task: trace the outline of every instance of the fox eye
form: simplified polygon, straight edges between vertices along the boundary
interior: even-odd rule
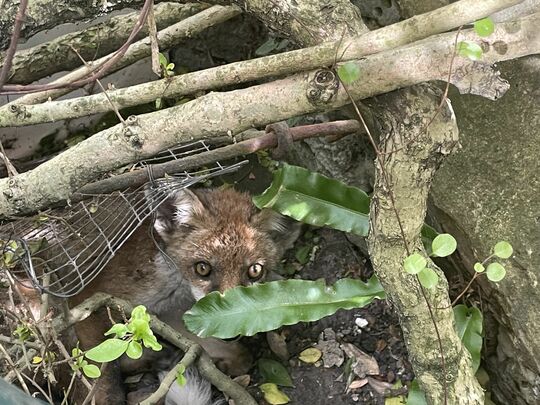
[[[206,277],[210,274],[212,270],[212,266],[209,263],[203,261],[195,263],[194,268],[197,273],[201,276]]]
[[[264,269],[262,264],[258,263],[254,263],[249,267],[248,272],[248,277],[251,279],[256,280],[262,277]]]

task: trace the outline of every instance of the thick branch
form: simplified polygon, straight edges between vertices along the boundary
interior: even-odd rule
[[[483,404],[483,391],[474,377],[469,355],[454,330],[453,315],[448,296],[448,286],[443,274],[431,260],[428,266],[438,272],[440,282],[433,290],[421,288],[416,276],[408,275],[403,269],[403,261],[410,252],[419,251],[426,255],[419,237],[425,216],[428,194],[433,176],[444,157],[458,147],[458,129],[449,102],[439,111],[441,92],[432,90],[426,85],[415,86],[414,91],[403,90],[377,100],[381,105],[379,122],[383,123],[381,149],[385,156],[376,161],[376,182],[370,210],[370,230],[368,245],[371,259],[377,274],[390,299],[396,307],[416,376],[432,404],[451,404],[476,405]],[[408,124],[402,125],[406,117]]]
[[[80,31],[60,36],[49,42],[43,43],[16,53],[8,79],[8,83],[29,83],[57,72],[70,70],[81,65],[80,58],[73,52],[71,47],[75,48],[84,59],[89,61],[113,52],[123,44],[129,36],[138,17],[138,11],[118,16]],[[205,9],[207,5],[187,3],[189,4],[161,3],[155,7],[155,18],[158,29],[163,29]],[[136,38],[141,39],[147,35],[148,30],[146,25]],[[0,56],[0,65],[4,62]]]
[[[250,154],[257,151],[276,147],[278,143],[278,137],[274,132],[256,131],[246,131],[244,140],[235,143],[231,145],[164,163],[151,165],[152,175],[156,178],[161,178],[168,174],[173,174],[207,165],[217,161],[230,159],[242,155]],[[148,174],[146,170],[136,170],[86,185],[76,192],[71,198],[71,202],[75,202],[87,195],[104,194],[139,186],[148,181]],[[361,125],[355,120],[348,120],[302,126],[290,128],[290,134],[294,142],[313,137],[326,136],[336,136],[341,137],[359,131]]]
[[[196,92],[249,81],[311,69],[334,64],[337,55],[343,60],[357,59],[366,55],[394,48],[425,37],[452,29],[501,9],[501,2],[490,1],[479,3],[474,0],[464,0],[446,7],[363,35],[310,48],[217,67],[162,80],[107,92],[108,96],[119,109],[153,101],[160,97],[178,97]],[[64,93],[50,91],[43,94],[26,96],[0,108],[0,127],[27,125],[78,117],[111,110],[112,108],[105,95],[101,94],[49,103],[39,106],[16,108],[14,104],[33,104]],[[445,54],[441,52],[439,61],[433,54],[433,64],[422,66],[425,76],[442,80],[444,75],[433,77],[438,67],[445,64]],[[489,40],[492,47],[495,42],[511,42],[513,35],[499,30],[496,37],[492,35]],[[506,53],[508,58],[521,56],[524,52],[510,47]],[[451,35],[439,38],[453,47],[454,37]],[[402,66],[407,66],[403,61],[395,65],[395,74],[400,74]],[[424,52],[437,52],[437,49],[430,49],[431,44],[427,43]],[[408,57],[412,60],[412,66],[416,69],[416,56],[413,54]],[[504,4],[514,4],[516,0],[504,0]],[[469,33],[471,39],[478,39],[474,33]]]
[[[120,10],[126,8],[136,8],[145,2],[142,0],[110,0],[105,2],[101,1],[45,0],[30,0],[26,13],[25,22],[22,31],[22,38],[27,39],[32,35],[43,30],[49,29],[64,23],[72,23],[81,20],[87,20],[110,12],[114,10]],[[4,0],[0,3],[2,8],[2,13],[0,13],[0,49],[7,48],[16,12],[18,7],[19,1],[15,0]],[[186,3],[186,1],[176,0],[166,0],[170,2]]]
[[[227,7],[213,6],[162,30],[158,34],[158,40],[162,49],[168,49],[182,40],[193,36],[212,26],[227,20],[239,14],[241,10],[235,6]],[[71,83],[79,79],[89,76],[92,71],[108,61],[113,57],[109,55],[96,60],[50,83],[52,85],[59,85],[60,88],[26,95],[2,107],[2,109],[7,108],[12,105],[21,104],[32,104],[59,97],[72,91],[67,84]],[[150,42],[149,38],[145,38],[130,45],[127,51],[117,63],[107,71],[111,73],[132,64],[141,59],[150,55]],[[15,92],[19,89],[20,85],[5,85],[4,89],[11,89]]]
[[[56,202],[65,200],[77,189],[101,175],[115,168],[143,159],[182,142],[240,132],[254,126],[260,126],[286,119],[292,116],[339,107],[349,102],[348,95],[341,89],[333,73],[325,69],[245,89],[222,93],[211,93],[190,102],[164,110],[129,118],[125,127],[121,123],[95,135],[31,171],[0,182],[0,212],[4,217],[36,211]],[[374,55],[356,62],[363,76],[370,80],[359,80],[350,85],[350,94],[355,98],[360,99],[430,80],[444,80],[454,51],[454,34],[447,34],[412,46]],[[540,43],[535,37],[539,35],[537,30],[539,15],[522,20],[511,27],[519,29],[513,34],[508,34],[506,24],[499,25],[496,37],[503,37],[512,42],[508,43],[508,52],[515,47],[523,52],[540,52]],[[476,70],[481,65],[459,57],[453,62],[457,73]],[[508,53],[502,55],[493,50],[484,55],[491,61],[507,58]],[[498,84],[497,93],[505,89],[504,84],[490,82],[480,84],[493,86]],[[451,77],[452,82],[467,80],[466,76],[455,74]],[[436,71],[421,68],[437,66]]]

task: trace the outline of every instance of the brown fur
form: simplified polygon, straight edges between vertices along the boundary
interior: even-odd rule
[[[285,250],[291,246],[298,234],[298,227],[280,215],[270,211],[257,212],[248,195],[229,189],[212,189],[214,190],[179,191],[162,204],[157,213],[154,234],[156,240],[170,260],[165,258],[150,236],[151,223],[143,224],[117,253],[107,266],[89,285],[83,292],[70,300],[70,305],[78,304],[96,292],[103,292],[128,300],[134,304],[145,304],[149,311],[167,318],[180,319],[182,313],[193,305],[195,300],[193,294],[199,297],[211,291],[224,291],[235,286],[253,284],[247,273],[250,266],[256,263],[263,265],[265,274],[260,281],[275,267]],[[77,332],[83,350],[94,346],[104,339],[103,334],[111,325],[104,311],[94,315],[78,325]],[[123,402],[124,397],[116,365],[111,365],[101,378],[100,387],[96,395],[97,403],[112,404]],[[235,347],[231,344],[213,340],[201,342],[212,355],[231,361],[240,359],[243,355],[239,348],[231,357],[225,346]],[[209,263],[213,267],[210,275],[202,278],[194,269],[195,264],[202,261]]]

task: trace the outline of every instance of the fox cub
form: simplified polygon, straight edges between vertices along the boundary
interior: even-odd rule
[[[229,189],[202,189],[191,191],[186,189],[173,193],[158,209],[151,236],[150,224],[140,226],[100,274],[84,291],[71,300],[71,305],[78,304],[98,291],[126,299],[135,305],[144,304],[150,312],[166,319],[174,319],[180,322],[182,314],[204,295],[212,291],[223,291],[236,286],[245,286],[265,280],[281,258],[286,249],[292,246],[299,233],[299,225],[275,212],[268,210],[257,211],[248,194]],[[125,402],[118,365],[109,364],[101,378],[96,395],[96,403],[101,404],[117,404]],[[104,340],[104,333],[111,325],[105,312],[95,314],[77,326],[77,333],[82,349],[89,349]],[[224,342],[204,339],[199,343],[225,368],[234,368],[234,361],[240,357],[238,352],[228,353],[234,342]],[[206,404],[209,400],[209,387],[188,382],[192,390],[199,389],[206,392],[196,404]]]

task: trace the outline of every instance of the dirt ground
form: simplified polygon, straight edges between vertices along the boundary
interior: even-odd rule
[[[364,308],[348,311],[342,310],[317,322],[299,324],[282,328],[281,334],[285,336],[290,360],[283,363],[287,368],[293,381],[294,388],[281,388],[291,400],[291,404],[323,405],[328,404],[342,405],[349,404],[384,404],[385,394],[392,396],[400,391],[390,388],[398,381],[404,383],[411,381],[413,377],[397,316],[387,302],[377,300]],[[343,233],[327,229],[321,229],[314,232],[312,240],[316,240],[316,253],[312,255],[312,260],[301,269],[297,276],[306,279],[318,279],[323,278],[332,284],[337,278],[348,277],[357,277],[365,279],[373,274],[370,265],[355,246],[349,242]],[[350,371],[350,360],[340,347],[344,343],[350,343],[374,359],[379,369],[379,374],[361,377]],[[249,344],[256,358],[262,357],[280,360],[270,349],[265,339],[260,336]],[[314,364],[306,364],[298,359],[298,354],[309,347],[318,347],[323,353],[323,359]],[[365,384],[361,387],[347,390],[348,383],[352,380],[355,386]],[[259,377],[256,371],[253,376],[256,382]],[[331,365],[339,362],[342,358],[341,366]]]

